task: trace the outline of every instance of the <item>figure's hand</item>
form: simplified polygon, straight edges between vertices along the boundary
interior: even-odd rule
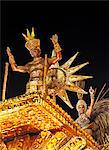
[[[11,52],[11,51],[9,47],[7,47],[6,51],[8,55],[9,57]]]
[[[92,85],[89,90],[90,95],[91,97],[95,95],[95,91],[92,87]]]
[[[12,56],[13,56],[9,47],[7,47],[6,51],[10,59]]]
[[[9,57],[9,60],[10,64],[15,64],[15,61],[14,56],[13,56],[9,47],[7,47],[6,51]]]
[[[50,38],[53,44],[59,43],[58,42],[58,35],[56,34],[51,36],[53,37],[51,38]]]

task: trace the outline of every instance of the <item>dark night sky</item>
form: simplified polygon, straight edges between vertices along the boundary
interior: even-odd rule
[[[32,59],[28,52],[24,46],[25,42],[22,36],[22,31],[24,34],[27,28],[31,29],[33,25],[37,30],[37,37],[40,38],[41,42],[42,55],[44,58],[44,53],[46,53],[50,56],[53,47],[51,42],[50,38],[53,34],[57,33],[59,37],[59,41],[61,46],[63,50],[62,52],[63,58],[60,63],[61,64],[68,59],[78,51],[80,52],[79,56],[78,56],[73,65],[76,65],[84,62],[89,61],[90,64],[79,71],[80,74],[91,75],[95,77],[87,81],[86,84],[86,92],[91,84],[94,88],[96,87],[99,91],[105,82],[109,82],[109,13],[108,8],[109,10],[109,5],[105,2],[33,2],[17,2],[2,2],[2,23],[1,34],[2,42],[1,40],[2,48],[2,82],[3,80],[4,64],[8,59],[6,52],[6,47],[9,46],[12,50],[12,52],[18,65],[23,65]],[[23,74],[15,72],[12,72],[11,67],[9,67],[9,70],[6,96],[7,98],[22,94],[24,92],[26,83],[29,78],[28,74]],[[63,105],[61,106],[72,115],[74,111],[72,111],[63,103],[58,100],[59,105]],[[75,106],[76,101],[75,100],[75,95],[70,93],[69,96]]]

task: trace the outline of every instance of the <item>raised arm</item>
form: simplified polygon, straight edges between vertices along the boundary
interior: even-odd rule
[[[91,115],[94,103],[94,97],[95,93],[94,88],[93,90],[91,86],[89,90],[91,102],[89,107],[86,113],[89,118]]]
[[[11,65],[12,70],[15,71],[24,73],[27,72],[28,68],[25,66],[17,66],[16,62],[15,61],[14,56],[13,56],[9,47],[8,46],[6,50],[9,57],[9,62]]]
[[[56,54],[56,57],[52,59],[52,64],[54,64],[60,60],[62,59],[62,57],[61,50],[62,50],[58,42],[58,38],[57,34],[56,34],[52,36],[51,40],[54,46],[54,50]]]

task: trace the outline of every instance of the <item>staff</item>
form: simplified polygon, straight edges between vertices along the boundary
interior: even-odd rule
[[[9,63],[7,62],[5,63],[5,67],[4,80],[3,84],[2,97],[2,101],[6,100],[5,99],[6,87],[7,79],[8,75],[8,71]]]
[[[45,98],[46,98],[47,94],[47,88],[46,81],[47,69],[47,54],[45,54],[45,58],[44,71],[44,76],[43,80],[44,92],[43,90]]]

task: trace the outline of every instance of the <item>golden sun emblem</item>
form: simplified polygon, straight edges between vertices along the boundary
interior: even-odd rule
[[[88,64],[90,63],[88,62],[72,67],[70,67],[73,62],[79,53],[78,51],[74,56],[71,57],[68,61],[63,64],[64,65],[59,66],[59,63],[57,63],[51,66],[48,72],[46,79],[46,83],[48,87],[48,94],[53,95],[55,97],[56,95],[60,97],[72,110],[73,108],[73,107],[68,97],[68,95],[66,91],[66,90],[79,93],[86,94],[88,93],[74,83],[77,81],[79,81],[91,78],[94,78],[91,76],[75,75],[74,74],[79,70]],[[53,50],[52,55],[52,57],[55,56],[55,52]]]

